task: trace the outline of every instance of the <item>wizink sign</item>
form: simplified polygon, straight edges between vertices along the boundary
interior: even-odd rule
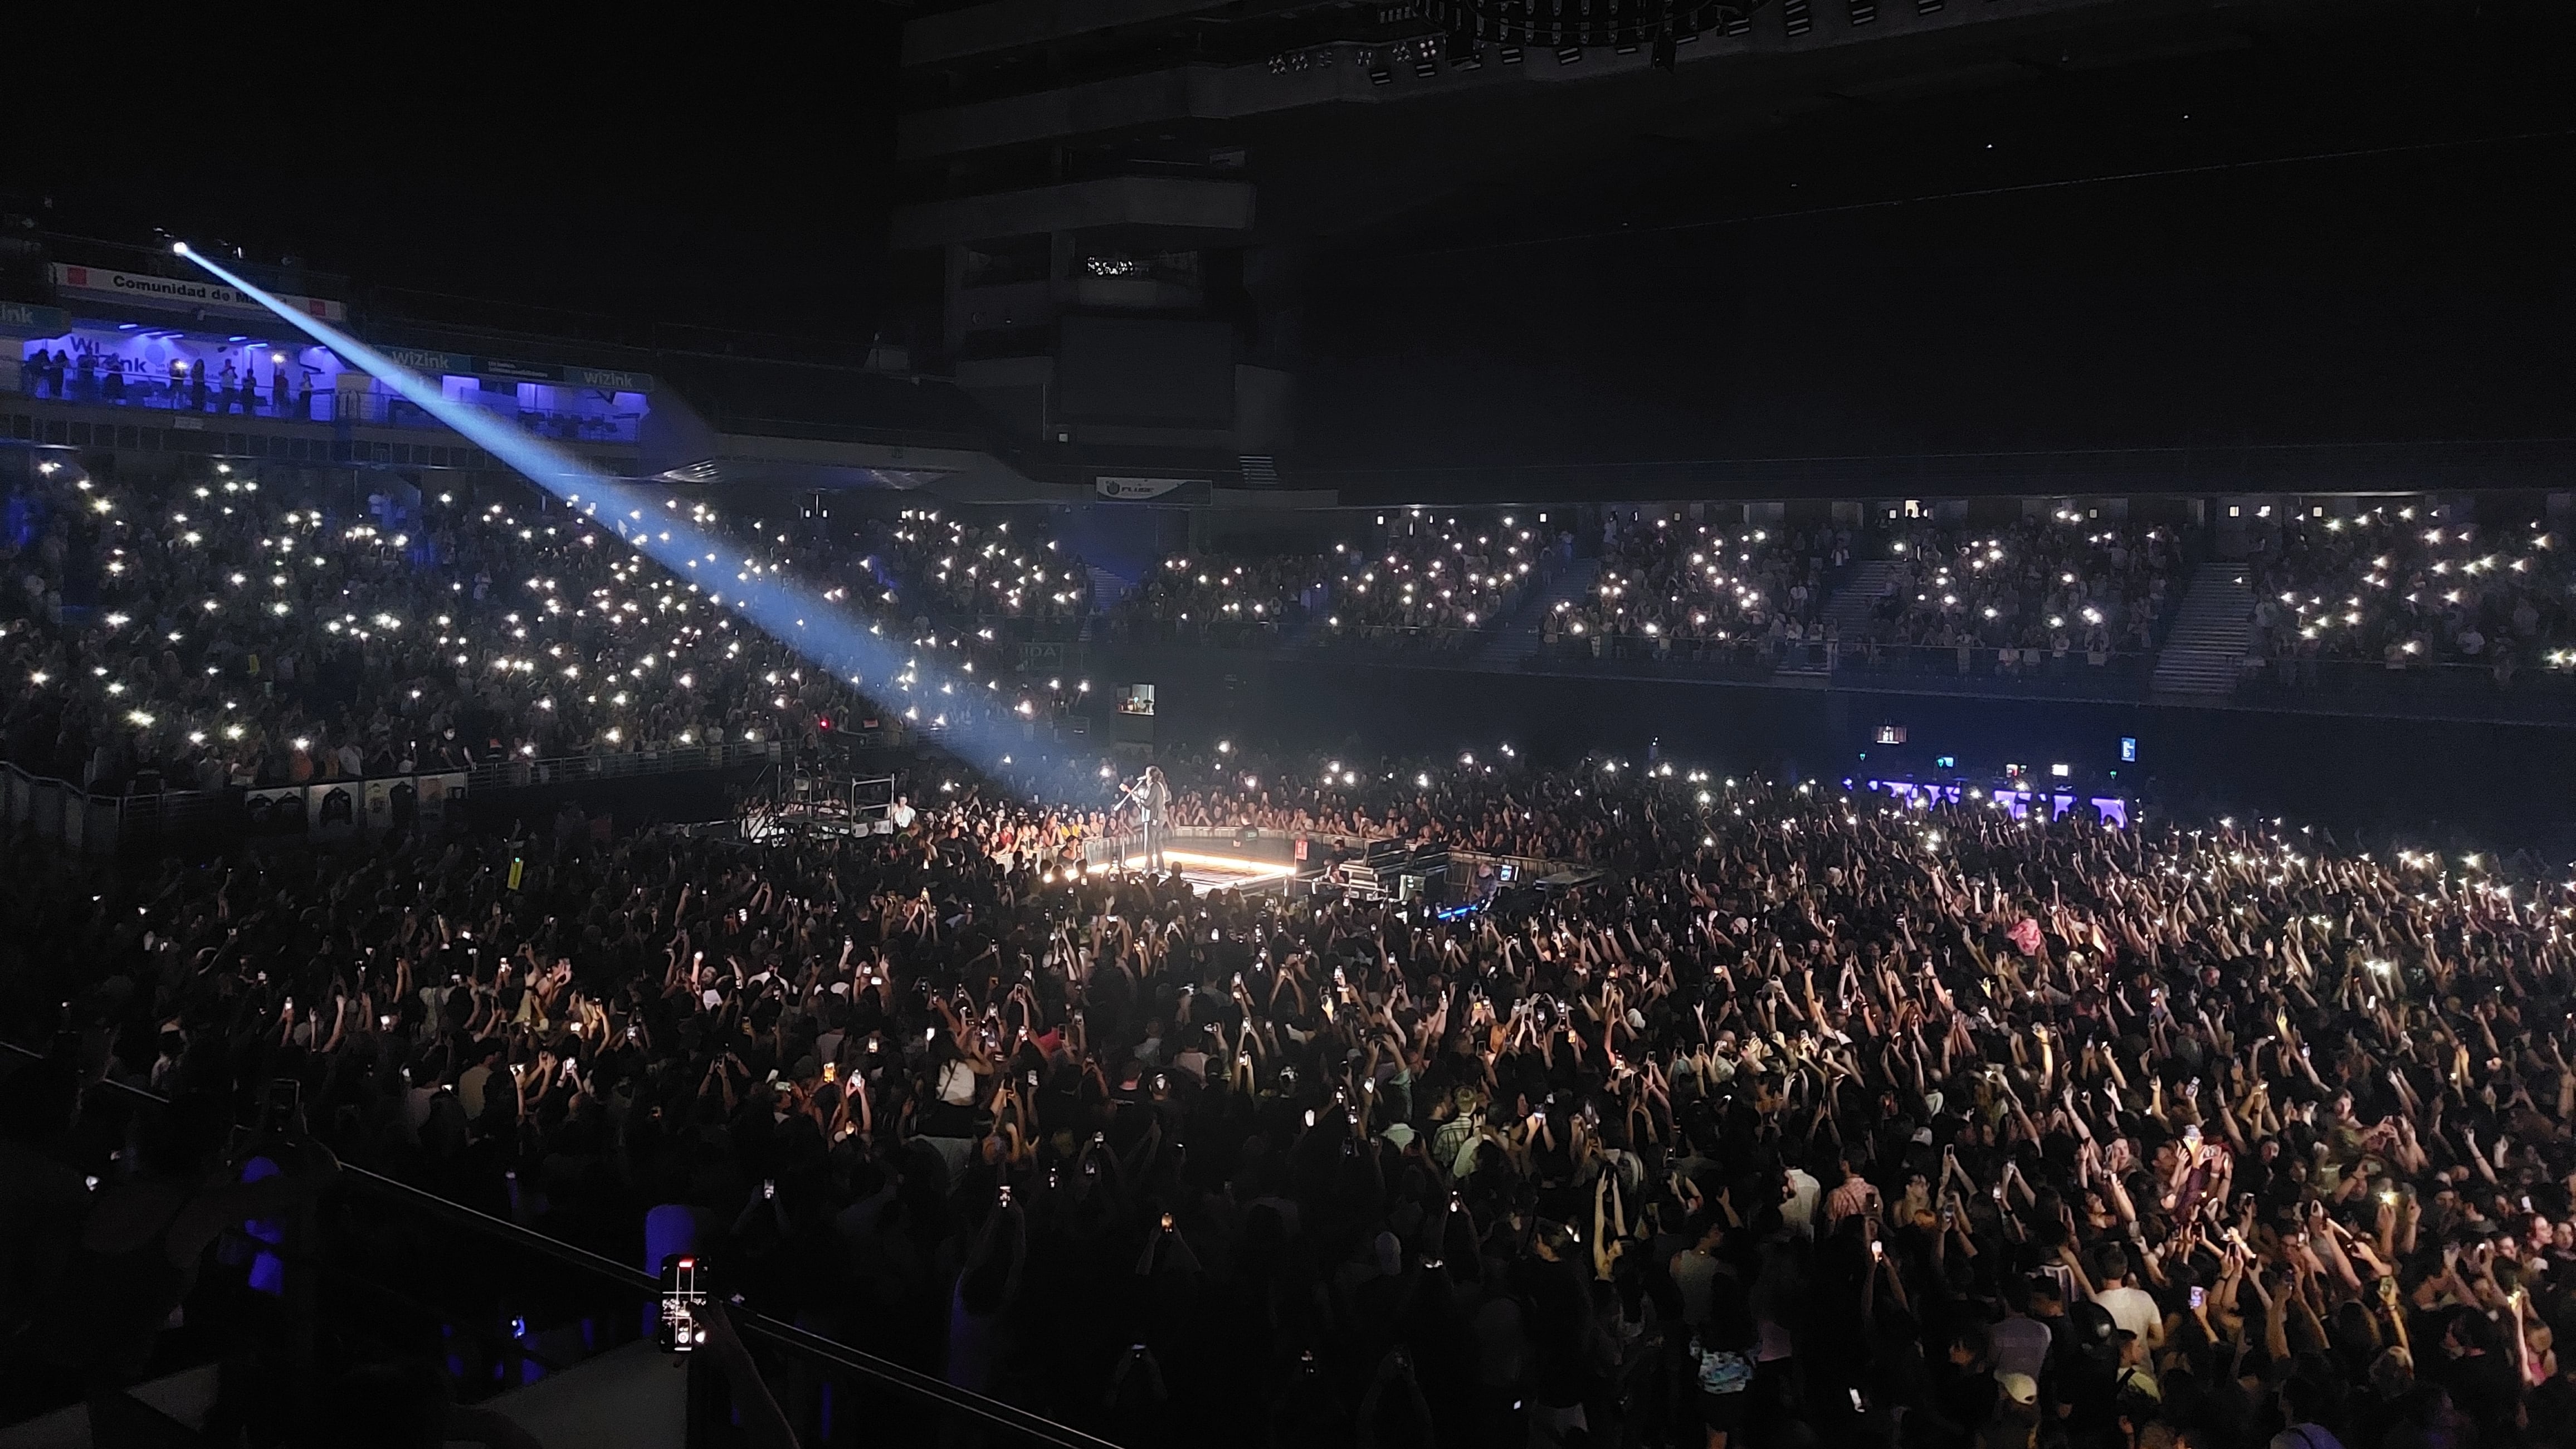
[[[1205,493],[1211,486],[1208,479],[1096,475],[1096,491],[1102,498],[1123,501],[1140,501],[1164,498],[1175,493]]]
[[[572,367],[567,369],[571,381],[583,387],[610,392],[649,393],[653,391],[653,379],[650,374],[620,370]]]
[[[217,282],[161,277],[56,262],[50,268],[53,283],[58,290],[129,299],[162,306],[172,306],[264,318],[270,315],[267,308],[234,288]],[[283,305],[323,321],[346,321],[346,305],[341,301],[280,294],[278,299]]]
[[[0,327],[13,334],[22,333],[48,335],[64,331],[68,324],[67,315],[59,309],[47,306],[5,301],[0,301]]]
[[[431,349],[385,346],[377,349],[387,358],[423,375],[477,377],[500,382],[533,382],[575,386],[607,392],[652,393],[653,379],[650,374],[621,370],[598,369],[458,354]]]
[[[468,356],[435,350],[382,345],[379,350],[387,357],[403,366],[428,376],[462,375],[469,376],[473,373],[473,359]]]

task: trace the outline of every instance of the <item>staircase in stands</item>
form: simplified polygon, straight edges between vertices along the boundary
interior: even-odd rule
[[[1541,640],[1540,625],[1558,604],[1588,593],[1596,586],[1601,565],[1595,558],[1580,558],[1562,566],[1556,576],[1503,619],[1491,638],[1470,659],[1477,668],[1514,669],[1538,650]]]
[[[2188,588],[2179,613],[2158,658],[2151,682],[2157,696],[2225,696],[2233,691],[2241,675],[2248,648],[2254,602],[2241,565],[2214,560],[2200,567]]]
[[[1867,560],[1853,565],[1848,575],[1830,592],[1818,623],[1831,623],[1834,638],[1855,643],[1862,637],[1881,590],[1896,567],[1887,560]],[[1824,676],[1830,672],[1821,658],[1807,658],[1785,665],[1777,672],[1784,675]]]

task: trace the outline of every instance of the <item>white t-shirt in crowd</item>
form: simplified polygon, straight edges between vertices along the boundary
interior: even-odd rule
[[[2135,1287],[2123,1286],[2099,1291],[2094,1298],[2111,1316],[2118,1327],[2136,1334],[2143,1341],[2152,1341],[2161,1326],[2162,1316],[2151,1295]]]
[[[1801,1169],[1793,1166],[1787,1169],[1785,1175],[1791,1191],[1780,1210],[1784,1224],[1805,1237],[1812,1238],[1814,1214],[1822,1192],[1820,1180]]]

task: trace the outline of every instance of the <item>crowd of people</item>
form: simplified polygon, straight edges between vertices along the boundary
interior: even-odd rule
[[[1324,554],[1199,552],[1164,559],[1108,614],[1112,637],[1239,646],[1299,643],[1318,647],[1455,653],[1484,638],[1570,554],[1571,537],[1547,523],[1545,514],[1493,510],[1462,516],[1412,508],[1377,516],[1371,544],[1336,543]]]
[[[1794,648],[1827,639],[1822,613],[1831,575],[1851,561],[1853,542],[1850,530],[1825,527],[1784,531],[1747,524],[1728,529],[1662,515],[1648,521],[1633,509],[1624,521],[1611,509],[1605,518],[1597,583],[1587,596],[1563,601],[1540,622],[1542,644],[1551,652],[1693,660],[1782,656]]]
[[[1299,634],[1309,618],[1333,596],[1328,580],[1335,565],[1330,555],[1272,554],[1238,556],[1221,551],[1207,555],[1177,554],[1160,562],[1109,610],[1105,620],[1108,637],[1131,641],[1195,643],[1223,647],[1258,647],[1280,644]]]
[[[2446,856],[2247,823],[2114,829],[2082,812],[2043,822],[1972,794],[1945,806],[1597,760],[1555,771],[1462,758],[1436,786],[1353,764],[1278,804],[1394,829],[1469,832],[1498,804],[1615,872],[1570,893],[1502,892],[1455,916],[1354,897],[1197,894],[1177,878],[1073,870],[1085,819],[961,793],[886,836],[751,844],[670,833],[399,839],[339,855],[255,854],[97,875],[23,850],[1,884],[0,1021],[12,1041],[79,1040],[86,1072],[173,1096],[126,1139],[81,1128],[60,1063],[0,1079],[13,1163],[86,1146],[95,1194],[13,1176],[6,1268],[12,1322],[55,1324],[31,1358],[90,1373],[149,1338],[185,1282],[117,1271],[97,1223],[193,1192],[220,1160],[220,1130],[294,1080],[313,1139],[341,1157],[633,1262],[648,1211],[682,1207],[748,1306],[1130,1445],[1227,1432],[1274,1444],[1756,1444],[2342,1446],[2557,1443],[2576,1425],[2553,1334],[2576,1323],[2574,885],[2528,859]],[[453,1259],[388,1239],[385,1261]]]
[[[339,364],[316,366],[307,348],[286,349],[247,339],[225,341],[142,338],[123,331],[106,340],[78,332],[29,344],[18,364],[19,389],[28,396],[95,405],[302,422],[358,423],[443,430],[445,423],[378,384],[354,391],[341,388]],[[642,422],[641,408],[620,411],[614,395],[545,384],[526,390],[516,380],[497,378],[451,398],[485,409],[539,436],[570,441],[636,441]]]
[[[2546,518],[2499,527],[2456,521],[2431,506],[2400,504],[2329,518],[2292,518],[2247,565],[2247,581],[2255,596],[2255,653],[2268,661],[2271,677],[2285,684],[2313,683],[2324,662],[2359,662],[2397,671],[2442,667],[2485,671],[2503,686],[2525,672],[2576,668],[2576,569]]]
[[[1399,757],[1367,760],[1257,751],[1221,740],[1214,749],[1167,751],[1164,767],[1173,788],[1170,819],[1175,825],[1257,830],[1354,842],[1390,840],[1495,856],[1627,868],[1652,859],[1652,842],[1635,834],[1637,819],[1621,802],[1621,771],[1680,781],[1696,792],[1718,788],[1705,772],[1676,770],[1669,762],[1600,760],[1581,772],[1528,771],[1510,743],[1439,760]],[[1107,817],[1094,817],[1093,834],[1110,827]]]
[[[18,841],[0,893],[0,1038],[80,1043],[37,1068],[0,1063],[0,1283],[15,1362],[88,1383],[135,1373],[225,1222],[327,1180],[334,1155],[631,1262],[653,1210],[682,1210],[750,1307],[1132,1445],[1244,1424],[1267,1442],[2001,1446],[2546,1444],[2576,1428],[2553,1333],[2576,1322],[2575,882],[2533,860],[2433,854],[2276,828],[2027,818],[1975,793],[1945,806],[1607,758],[1537,769],[1506,746],[1434,761],[1282,755],[1226,742],[1165,753],[1169,825],[1255,826],[1339,848],[1382,838],[1592,867],[1598,882],[1558,893],[1479,887],[1438,914],[1344,893],[1198,894],[1181,878],[1090,869],[1086,841],[1136,824],[1072,775],[915,774],[882,835],[826,840],[412,824],[331,854],[282,845],[211,860],[91,867]],[[676,572],[628,543],[653,529],[543,500],[292,499],[232,473],[175,489],[108,485],[51,464],[6,499],[6,758],[93,784],[289,782],[593,750],[803,736],[870,697],[722,606],[726,588],[796,578],[955,671],[933,711],[1031,712],[1018,639],[1085,616],[1088,572],[1050,542],[917,510],[844,542],[662,501],[740,553]],[[1899,641],[2098,649],[2151,639],[2181,577],[2174,538],[2061,518],[1977,536],[1919,530],[1889,542],[1905,571],[1875,627]],[[2544,649],[2564,636],[2564,577],[2545,531],[2507,544],[2405,518],[2300,532],[2257,572],[2321,640],[2326,579],[2363,556],[2388,603],[2335,635],[2473,654]],[[1808,626],[1853,537],[1611,517],[1600,596],[1551,629],[1704,646]],[[1548,573],[1565,535],[1414,515],[1405,532],[1298,595],[1330,627],[1456,634]],[[292,1081],[314,1157],[254,1204],[218,1182],[224,1126],[258,1111]],[[1164,596],[1281,603],[1283,582],[1196,560]],[[176,1105],[123,1122],[83,1076],[168,1094]],[[387,1261],[454,1259],[389,1235]]]
[[[204,484],[109,486],[68,465],[46,462],[5,499],[0,561],[9,596],[0,641],[13,688],[0,704],[0,754],[31,772],[113,792],[151,781],[173,788],[276,785],[557,757],[812,738],[832,721],[876,713],[866,694],[719,603],[728,587],[792,578],[951,673],[910,720],[924,730],[1068,708],[1079,682],[1021,667],[1020,643],[987,624],[932,625],[933,604],[879,585],[858,542],[804,538],[765,520],[723,521],[706,504],[660,499],[671,516],[722,538],[735,555],[668,568],[589,513],[528,488],[487,503],[437,494],[409,510],[387,498],[289,493],[227,468]],[[990,555],[999,617],[1067,618],[1089,587],[1078,565],[1047,566],[1052,549],[1004,550],[1000,528],[985,536],[925,517],[891,535],[932,561],[964,552],[953,589],[931,567],[920,587],[954,600]],[[881,695],[911,688],[909,674],[875,681]]]
[[[1507,513],[1491,518],[1439,516],[1418,508],[1391,516],[1375,551],[1336,546],[1323,629],[1326,642],[1441,652],[1456,651],[1488,630],[1544,576],[1551,556],[1563,553],[1562,535],[1551,536],[1544,518],[1526,519]]]
[[[909,587],[909,594],[892,601],[924,632],[934,625],[1007,625],[1029,638],[1069,638],[1092,610],[1092,581],[1085,563],[1052,540],[1024,529],[1016,535],[1010,522],[979,523],[948,516],[936,509],[905,509],[893,520],[873,522],[864,533],[864,548],[826,544],[827,571],[835,577],[883,574]]]
[[[284,353],[257,346],[221,345],[200,358],[174,352],[157,365],[95,344],[76,333],[49,348],[37,344],[18,362],[27,395],[115,406],[141,406],[199,413],[234,414],[305,420],[311,417],[315,392],[312,372]]]
[[[2069,509],[2003,529],[1912,527],[1887,544],[1896,566],[1872,607],[1868,643],[1893,646],[1978,647],[2063,655],[2150,651],[2183,593],[2185,558],[2172,528],[2103,525]]]

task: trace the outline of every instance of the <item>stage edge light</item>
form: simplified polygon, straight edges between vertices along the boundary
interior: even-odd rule
[[[410,401],[573,508],[614,529],[630,548],[653,558],[676,578],[692,582],[702,559],[742,546],[668,514],[645,491],[592,469],[569,454],[482,409],[447,398],[436,384],[325,322],[294,309],[181,241],[172,250]],[[812,591],[755,576],[699,583],[712,604],[726,605],[805,658],[862,688],[909,674],[913,683],[894,686],[901,694],[917,698],[938,693],[939,679],[869,632],[868,623]],[[942,746],[992,771],[1012,744],[988,727],[960,723],[942,740]],[[895,696],[879,693],[880,702],[901,710]]]

